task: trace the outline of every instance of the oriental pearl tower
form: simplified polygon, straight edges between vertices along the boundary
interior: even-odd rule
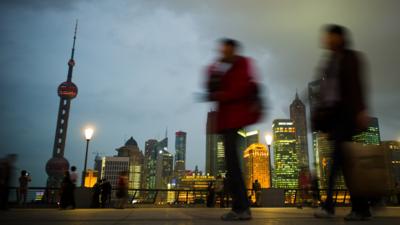
[[[48,175],[47,186],[51,190],[51,188],[59,188],[63,177],[65,172],[69,170],[69,162],[64,157],[64,153],[67,134],[68,123],[71,100],[77,96],[78,90],[77,86],[72,82],[72,78],[73,68],[75,65],[74,57],[77,28],[78,24],[76,20],[71,56],[68,62],[68,69],[67,80],[61,83],[58,87],[58,95],[60,99],[57,121],[52,157],[46,164],[46,171]],[[51,193],[55,191],[49,191]]]

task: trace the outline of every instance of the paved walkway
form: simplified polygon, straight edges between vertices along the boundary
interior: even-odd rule
[[[320,225],[329,224],[360,224],[389,225],[400,224],[400,208],[388,208],[383,211],[377,212],[375,217],[372,221],[354,222],[345,222],[342,217],[348,212],[348,209],[338,208],[336,218],[327,220],[321,220],[313,218],[311,209],[279,208],[261,208],[253,209],[253,220],[249,221],[227,222],[221,221],[219,218],[222,213],[227,212],[227,209],[187,208],[135,208],[122,210],[112,209],[86,209],[68,210],[62,211],[54,209],[16,209],[4,212],[0,212],[0,224],[5,225],[105,225],[189,225],[206,225],[229,224],[276,225],[305,225],[316,224]]]

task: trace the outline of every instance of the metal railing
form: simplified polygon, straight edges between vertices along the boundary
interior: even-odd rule
[[[138,207],[202,207],[206,206],[207,200],[209,193],[207,189],[129,189],[128,192],[129,197],[128,200],[129,203]],[[27,194],[26,204],[22,204],[22,200],[17,187],[10,187],[9,203],[13,207],[18,207],[22,206],[27,207],[58,207],[60,197],[59,194],[59,189],[49,189],[45,187],[29,187]],[[326,189],[320,189],[317,193],[300,189],[284,189],[284,206],[288,207],[303,206],[315,206],[326,199]],[[212,206],[219,207],[230,207],[232,200],[228,193],[221,192],[215,192]],[[348,206],[350,203],[350,196],[348,190],[336,189],[334,192],[334,200],[337,206]],[[386,199],[386,205],[396,206],[398,202],[397,196],[391,196]],[[110,198],[110,202],[107,203],[107,207],[111,207],[117,199],[116,194],[117,190],[112,190]],[[250,199],[255,200],[254,193],[252,190],[248,190],[248,195]],[[86,193],[92,195],[91,189],[85,189]]]

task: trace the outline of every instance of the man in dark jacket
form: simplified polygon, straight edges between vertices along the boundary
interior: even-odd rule
[[[349,49],[348,46],[348,36],[346,28],[338,25],[329,25],[325,27],[324,42],[324,46],[330,53],[328,60],[322,71],[322,75],[320,79],[320,91],[319,106],[314,113],[313,124],[314,128],[321,131],[327,132],[333,144],[332,162],[328,180],[328,187],[327,198],[322,208],[314,214],[316,217],[321,218],[333,217],[334,213],[333,189],[339,168],[345,169],[343,166],[343,142],[352,141],[353,136],[364,129],[368,126],[369,120],[362,82],[364,78],[361,54]],[[370,218],[371,216],[367,199],[352,196],[352,212],[344,218],[347,220],[364,220]]]
[[[223,134],[224,138],[225,156],[225,160],[227,171],[227,177],[233,201],[232,211],[222,216],[222,220],[246,220],[251,219],[250,204],[242,175],[239,156],[237,152],[237,134],[238,130],[248,125],[256,123],[260,119],[262,112],[262,105],[259,98],[258,87],[252,69],[250,60],[237,54],[237,50],[239,46],[237,41],[230,39],[223,39],[220,43],[220,58],[209,67],[207,85],[208,93],[208,99],[217,103],[217,111],[216,132]]]

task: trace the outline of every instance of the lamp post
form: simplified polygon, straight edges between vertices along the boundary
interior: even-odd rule
[[[82,175],[82,182],[81,186],[84,187],[85,178],[87,167],[87,160],[89,147],[89,143],[93,135],[94,131],[92,128],[86,128],[84,132],[85,137],[86,141],[86,151],[85,156],[84,169]]]
[[[272,135],[268,134],[266,134],[265,137],[266,143],[268,147],[269,155],[270,172],[270,186],[272,189],[272,167],[271,150],[271,146],[273,139]]]

